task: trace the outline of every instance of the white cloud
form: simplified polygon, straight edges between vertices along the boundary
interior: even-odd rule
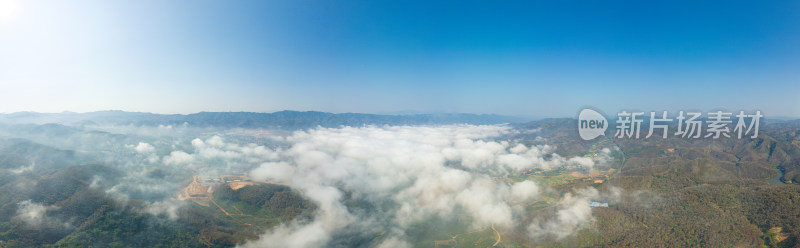
[[[568,192],[556,205],[557,210],[554,218],[538,218],[528,226],[529,235],[536,238],[549,237],[553,237],[557,239],[562,239],[574,234],[581,229],[585,228],[593,224],[595,220],[592,214],[592,209],[589,205],[591,201],[598,201],[615,202],[620,200],[622,192],[621,189],[612,186],[608,188],[607,192],[602,193],[593,187],[589,187],[572,192]]]
[[[225,144],[225,143],[220,136],[216,136],[216,135],[206,140],[206,142],[205,143],[211,146],[220,147],[224,146]]]
[[[19,174],[32,171],[35,167],[35,161],[29,165],[20,167],[15,169],[12,169],[9,171],[15,174]]]
[[[39,228],[45,226],[49,228],[71,228],[71,223],[61,221],[56,218],[47,216],[47,211],[56,210],[59,208],[55,206],[46,206],[42,204],[36,203],[31,200],[26,200],[18,203],[17,215],[14,218],[21,221],[30,227]]]
[[[294,176],[295,169],[286,162],[267,162],[269,163],[264,163],[259,167],[251,172],[250,175],[255,178],[267,179],[283,183],[291,183],[291,181]]]
[[[192,139],[191,143],[194,147],[199,148],[203,147],[205,146],[205,142],[198,138],[197,138],[193,140]]]
[[[34,203],[30,200],[26,200],[18,203],[17,217],[25,223],[30,226],[37,227],[41,225],[44,221],[46,217],[45,215],[48,209],[49,208],[39,203]]]
[[[591,169],[593,168],[595,164],[592,158],[586,157],[573,157],[569,159],[568,158],[567,162],[573,164],[578,165],[587,169]]]
[[[158,216],[163,215],[167,216],[169,219],[174,220],[178,218],[178,211],[181,206],[183,206],[184,202],[173,198],[165,200],[152,203],[148,203],[148,204],[145,208],[145,212],[154,215]]]
[[[463,125],[443,126],[405,126],[321,128],[297,132],[286,138],[291,145],[287,150],[275,150],[277,161],[266,162],[250,172],[251,177],[290,184],[319,206],[315,219],[308,223],[292,223],[267,232],[258,240],[242,245],[246,247],[322,247],[338,230],[356,228],[360,225],[367,225],[366,230],[381,230],[392,232],[381,245],[394,247],[408,245],[403,239],[406,230],[411,224],[429,220],[432,216],[452,217],[456,214],[469,216],[475,228],[491,225],[508,230],[520,224],[514,218],[515,212],[524,208],[514,206],[540,197],[540,189],[534,182],[526,181],[512,184],[493,180],[493,177],[506,175],[510,172],[534,168],[551,168],[564,165],[567,161],[553,152],[555,148],[545,145],[528,147],[494,139],[512,131],[510,127],[498,125],[481,126]],[[343,191],[349,192],[358,199],[385,206],[380,209],[368,210],[380,212],[353,214],[340,199]],[[373,219],[391,215],[388,223],[374,224]],[[194,140],[195,147],[206,147],[209,141]],[[218,142],[215,147],[228,147]],[[572,162],[586,162],[577,159]]]
[[[194,160],[193,156],[185,152],[181,151],[173,151],[169,155],[164,157],[163,160],[165,164],[172,165],[183,164],[192,162]]]
[[[531,181],[525,181],[519,182],[514,184],[511,189],[511,195],[515,201],[528,201],[532,199],[538,198],[540,191],[539,187]]]
[[[137,146],[134,149],[138,152],[144,154],[151,153],[155,151],[155,148],[151,145],[148,143],[143,142],[139,142]]]
[[[407,242],[397,237],[390,237],[382,242],[378,247],[379,248],[409,248],[413,246]]]

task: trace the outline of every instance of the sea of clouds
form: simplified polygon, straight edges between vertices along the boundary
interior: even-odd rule
[[[267,180],[289,185],[318,206],[313,218],[283,224],[264,233],[259,239],[244,243],[241,247],[321,247],[337,243],[336,238],[349,235],[381,235],[381,247],[410,247],[414,237],[409,235],[409,229],[432,218],[443,219],[467,217],[473,229],[493,227],[500,231],[525,230],[531,238],[550,237],[563,238],[591,225],[594,220],[588,202],[594,199],[611,199],[621,194],[616,190],[602,193],[591,187],[568,193],[553,205],[555,215],[528,218],[524,205],[540,199],[549,189],[531,181],[514,182],[506,179],[509,175],[532,169],[546,170],[566,166],[589,169],[608,162],[608,148],[597,156],[565,158],[555,153],[555,147],[546,144],[528,145],[506,138],[513,134],[536,132],[516,129],[506,125],[381,126],[317,128],[269,137],[271,145],[265,145],[229,140],[222,131],[209,136],[200,131],[191,131],[185,126],[151,127],[147,132],[134,127],[106,129],[134,137],[124,139],[119,147],[106,144],[115,153],[107,160],[127,172],[115,182],[106,182],[105,192],[122,202],[132,198],[147,200],[142,212],[175,219],[186,202],[175,200],[175,194],[190,175],[244,174],[260,180]],[[27,202],[20,204],[19,218],[34,224],[50,208]],[[95,178],[93,185],[103,182],[104,178]]]

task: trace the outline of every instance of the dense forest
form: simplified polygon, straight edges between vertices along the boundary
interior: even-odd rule
[[[676,137],[649,139],[600,139],[592,141],[582,141],[576,137],[577,133],[569,132],[569,127],[577,124],[572,119],[554,119],[529,124],[526,128],[541,128],[543,135],[557,144],[560,154],[582,154],[598,143],[615,143],[621,151],[617,160],[619,172],[606,183],[593,185],[601,189],[615,186],[627,194],[608,208],[594,208],[593,213],[597,220],[593,228],[582,230],[574,238],[558,240],[530,240],[521,232],[514,235],[520,243],[536,243],[547,246],[675,247],[800,247],[800,181],[797,160],[800,155],[800,122],[775,122],[766,124],[758,138],[728,139],[715,140],[703,139],[692,140]],[[567,192],[573,187],[564,187],[563,192]]]

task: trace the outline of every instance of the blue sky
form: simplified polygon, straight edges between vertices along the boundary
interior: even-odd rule
[[[800,1],[719,2],[671,1],[660,3],[649,1],[444,2],[424,1],[83,1],[0,0],[0,112],[33,111],[41,112],[119,110],[164,113],[189,113],[201,111],[246,111],[269,112],[287,109],[339,112],[388,113],[406,111],[486,113],[540,117],[575,116],[582,107],[590,106],[610,114],[622,109],[649,111],[672,110],[761,110],[768,116],[800,116]]]

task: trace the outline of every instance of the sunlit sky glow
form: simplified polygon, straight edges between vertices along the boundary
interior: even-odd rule
[[[590,1],[550,1],[521,3],[412,1],[233,1],[163,0],[119,1],[83,0],[72,1],[0,0],[0,112],[33,111],[43,112],[117,110],[165,113],[189,113],[203,111],[246,111],[269,112],[287,109],[339,112],[387,113],[405,111],[486,113],[544,117],[574,116],[581,107],[591,106],[610,113],[620,109],[661,110],[761,109],[767,116],[800,116],[800,1],[751,2],[645,1],[618,2]]]

